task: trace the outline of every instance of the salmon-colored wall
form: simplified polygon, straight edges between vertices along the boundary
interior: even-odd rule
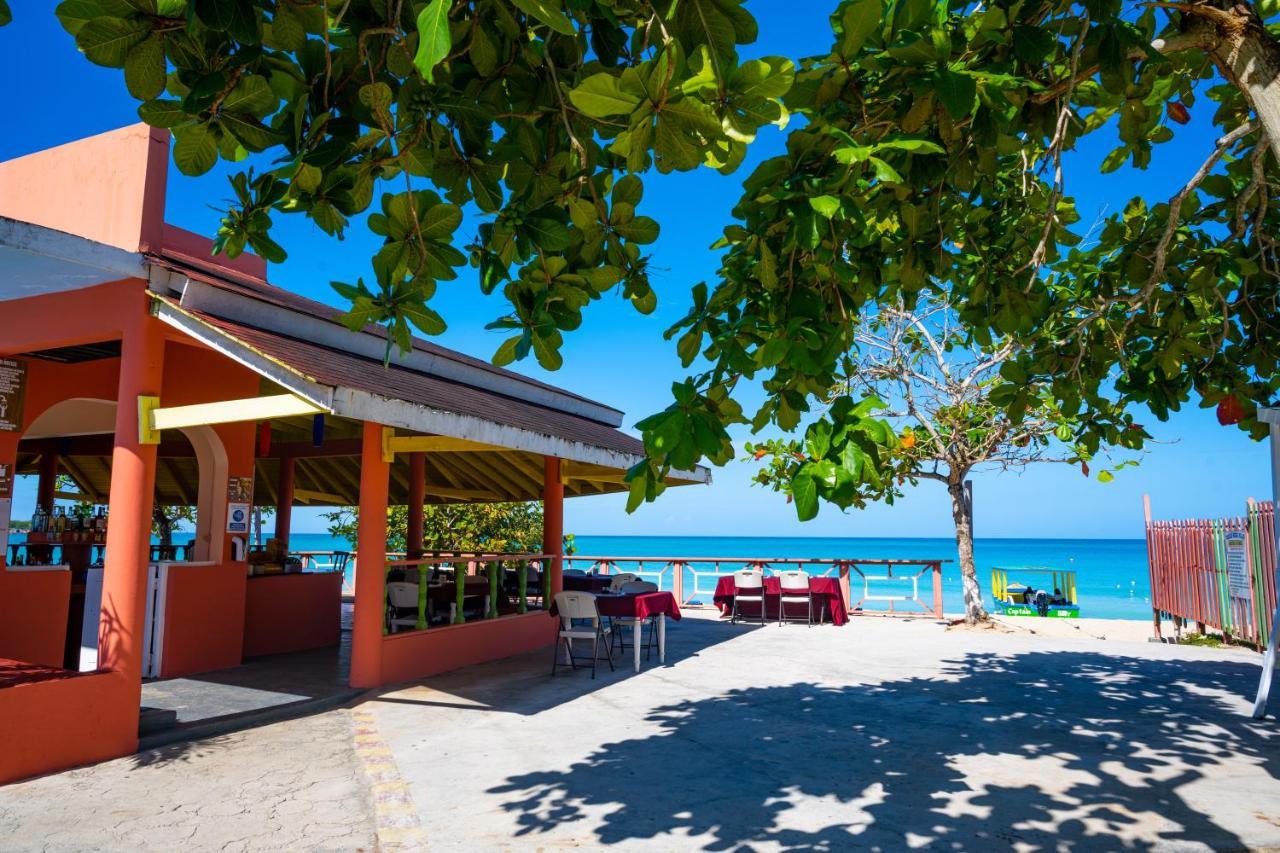
[[[161,661],[161,677],[171,677],[237,666],[241,663],[245,606],[246,569],[243,563],[228,563],[215,566],[196,566],[172,565],[168,572],[165,618],[165,639]]]
[[[63,666],[69,605],[71,573],[67,571],[13,571],[0,568],[0,657],[55,667]]]
[[[39,774],[110,759],[129,754],[137,749],[138,707],[130,701],[139,688],[128,684],[122,673],[102,672],[57,680],[18,685],[0,690],[0,737],[4,740],[0,753],[0,784]]]
[[[342,573],[325,572],[252,577],[247,582],[244,633],[244,657],[300,651],[337,645],[340,639]]]
[[[169,132],[137,124],[0,163],[0,215],[44,226],[130,251],[154,250],[162,240]]]
[[[72,291],[5,301],[0,312],[0,354],[12,356],[29,351],[121,339],[126,311],[137,305],[132,297],[142,292],[147,284],[139,279],[127,279]],[[32,380],[28,385],[28,405],[33,395],[43,394],[54,402],[70,396],[54,386],[42,388]],[[50,362],[37,362],[52,367],[92,368],[102,362],[87,362],[80,365],[60,365]],[[117,386],[114,379],[109,388],[111,400],[115,397]]]
[[[550,645],[555,639],[555,621],[542,611],[530,613],[386,636],[383,640],[381,684],[391,684],[438,674],[465,666],[491,661]]]

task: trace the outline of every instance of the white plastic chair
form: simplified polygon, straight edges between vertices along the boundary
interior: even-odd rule
[[[607,590],[612,593],[620,592],[623,586],[637,580],[637,575],[630,573],[620,573],[616,575],[612,575]]]
[[[813,598],[810,586],[810,576],[805,570],[787,570],[779,573],[780,584],[779,621],[780,626],[787,619],[785,606],[789,603],[795,604],[804,602],[807,606],[807,617],[808,625],[812,628],[813,620]]]
[[[386,588],[388,605],[387,618],[388,627],[391,633],[395,633],[397,627],[417,628],[417,613],[419,597],[419,589],[418,584],[406,582],[388,582]],[[410,611],[412,615],[408,617],[401,615],[405,611]]]
[[[552,676],[556,674],[558,668],[560,644],[564,643],[572,668],[576,670],[576,660],[572,651],[572,640],[585,639],[592,641],[592,678],[595,678],[598,653],[604,643],[604,633],[594,594],[580,591],[562,591],[555,596],[554,604],[561,622],[553,655]],[[612,672],[614,668],[607,644],[604,649]],[[575,625],[574,621],[590,623],[588,625]]]
[[[739,620],[739,609],[741,601],[758,602],[760,609],[760,625],[765,624],[765,603],[764,598],[763,575],[762,571],[748,569],[733,572],[734,588],[734,594],[731,621],[735,623]]]
[[[626,639],[625,627],[634,629],[635,623],[648,621],[649,625],[648,637],[644,642],[646,660],[648,659],[656,640],[656,632],[654,626],[658,617],[651,617],[645,620],[623,617],[611,617],[610,624],[612,637],[610,645],[611,655],[615,644],[624,654],[628,646]],[[633,580],[622,585],[618,591],[622,595],[641,594],[660,591],[658,585],[652,582],[639,580]]]

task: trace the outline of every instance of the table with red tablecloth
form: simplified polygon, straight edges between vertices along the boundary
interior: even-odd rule
[[[838,577],[809,577],[809,590],[813,598],[814,621],[829,621],[838,626],[845,624],[848,620],[846,601]],[[776,620],[779,615],[781,580],[778,576],[767,576],[763,578],[765,614],[766,619]],[[732,612],[735,588],[733,575],[725,575],[718,579],[713,601],[725,615]],[[748,619],[759,618],[761,610],[755,601],[743,601],[739,607],[739,617]],[[787,614],[789,618],[799,618],[806,615],[805,605],[798,602],[788,604]]]
[[[612,581],[612,577],[599,575],[582,575],[564,574],[562,577],[563,589],[567,591],[583,591],[597,593],[604,592]]]
[[[594,594],[599,616],[631,622],[633,634],[632,640],[635,672],[640,672],[641,627],[646,620],[655,619],[656,623],[659,655],[659,663],[665,663],[665,624],[668,617],[675,620],[681,619],[681,614],[675,597],[671,592],[658,591],[638,594]],[[558,618],[558,612],[554,602],[548,613]]]

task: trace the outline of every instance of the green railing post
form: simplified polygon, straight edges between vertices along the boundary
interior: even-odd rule
[[[428,590],[429,568],[426,564],[420,564],[419,568],[418,581],[418,608],[416,629],[423,630],[428,627],[427,609],[428,601]]]
[[[518,564],[517,573],[517,612],[523,614],[527,612],[527,562],[522,561]]]
[[[464,609],[465,583],[466,576],[464,566],[458,563],[454,563],[455,587],[455,615],[453,620],[453,624],[461,624],[465,623]]]
[[[501,568],[501,562],[491,562],[488,567],[489,591],[489,609],[486,618],[495,619],[499,616],[498,605],[499,575]]]
[[[383,621],[382,630],[384,637],[390,633],[390,627],[389,623],[390,617],[390,604],[387,591],[387,576],[392,568],[388,565],[384,564],[382,597],[383,605]]]
[[[543,609],[549,610],[552,603],[550,566],[548,561],[544,559],[542,562],[542,593]]]

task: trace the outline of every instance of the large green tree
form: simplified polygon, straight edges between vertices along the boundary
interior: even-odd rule
[[[536,553],[542,550],[543,510],[540,502],[516,502],[510,503],[428,505],[424,507],[423,545],[429,551],[459,551],[497,553],[512,552]],[[357,507],[343,507],[324,515],[329,522],[329,533],[349,540],[355,546],[360,516]],[[388,545],[391,551],[407,551],[408,510],[403,506],[388,507]]]
[[[732,457],[729,425],[795,429],[840,378],[856,330],[852,319],[869,304],[911,304],[920,294],[945,288],[977,347],[1007,336],[1020,342],[994,403],[1016,421],[1033,407],[1041,385],[1075,421],[1070,441],[1093,452],[1122,438],[1112,398],[1149,407],[1161,418],[1190,400],[1219,405],[1222,418],[1258,430],[1252,409],[1275,396],[1278,214],[1271,198],[1280,147],[1280,65],[1275,0],[1230,5],[1211,2],[843,0],[826,20],[820,8],[797,7],[833,33],[829,52],[800,60],[741,60],[738,50],[758,35],[741,0],[66,0],[58,14],[90,61],[121,68],[145,121],[174,130],[178,168],[193,174],[262,151],[269,166],[233,178],[237,202],[224,218],[218,246],[233,254],[248,246],[273,261],[284,255],[270,235],[272,217],[298,212],[339,237],[351,217],[376,205],[368,226],[384,239],[367,282],[334,285],[352,302],[351,324],[384,323],[403,347],[412,325],[429,334],[444,327],[429,303],[436,286],[470,261],[484,290],[502,289],[512,309],[494,325],[512,330],[494,357],[500,364],[531,355],[554,369],[563,333],[579,326],[585,306],[615,286],[643,312],[655,306],[643,248],[656,237],[658,223],[640,212],[642,174],[707,167],[731,172],[759,127],[794,116],[784,153],[753,170],[720,244],[724,261],[713,287],[697,286],[689,315],[670,332],[693,375],[676,385],[673,405],[641,423],[651,460],[632,470],[631,506],[660,493],[663,470]],[[1091,134],[1115,141],[1101,168],[1148,167],[1158,146],[1178,145],[1184,185],[1168,199],[1117,199],[1105,221],[1079,224],[1064,155]],[[1179,129],[1194,114],[1215,126],[1217,141],[1195,152]],[[483,215],[477,239],[461,247],[456,234],[464,205]],[[766,395],[758,410],[743,412],[744,387],[759,384]]]

